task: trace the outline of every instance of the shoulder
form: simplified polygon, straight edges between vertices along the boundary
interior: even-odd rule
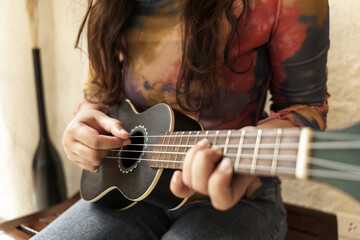
[[[305,21],[307,17],[308,21],[310,21],[310,18],[316,21],[320,24],[324,21],[328,14],[328,0],[280,0],[281,2],[280,10],[282,16],[287,16],[292,15],[300,17]]]
[[[286,33],[290,34],[297,33],[305,36],[308,29],[316,29],[317,32],[322,31],[326,33],[328,30],[329,20],[328,0],[279,0],[280,3],[273,33],[281,34]]]
[[[321,9],[326,9],[328,4],[328,0],[278,0],[280,1],[282,6],[289,7],[294,7],[294,6],[305,11],[315,11]]]

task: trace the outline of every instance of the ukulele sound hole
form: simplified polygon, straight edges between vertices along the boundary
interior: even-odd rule
[[[126,173],[130,172],[131,171],[135,168],[136,168],[138,164],[141,160],[141,157],[144,155],[143,150],[145,147],[145,140],[146,130],[143,126],[139,126],[135,128],[130,132],[130,136],[131,144],[122,148],[118,162],[118,166],[121,172]]]

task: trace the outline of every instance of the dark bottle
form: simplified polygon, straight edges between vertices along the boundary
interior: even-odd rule
[[[46,119],[44,99],[43,95],[42,78],[40,56],[40,50],[36,48],[32,50],[34,66],[37,96],[38,112],[40,128],[40,139],[33,161],[33,171],[35,198],[35,205],[37,210],[41,210],[49,207],[66,199],[66,188],[64,175],[60,158],[48,135]]]

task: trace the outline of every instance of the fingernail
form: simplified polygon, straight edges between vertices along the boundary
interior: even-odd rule
[[[120,133],[124,134],[128,134],[128,132],[124,129],[120,129]]]
[[[127,131],[119,127],[116,127],[114,128],[117,133],[122,134],[129,134],[126,132]]]
[[[131,144],[131,140],[130,139],[126,140],[123,144],[123,146],[126,146]]]
[[[228,173],[232,171],[232,163],[230,159],[228,158],[224,158],[221,162],[219,167],[219,171],[223,172],[224,173]]]
[[[197,143],[197,145],[202,147],[206,147],[210,146],[210,143],[208,139],[205,138],[203,139]]]

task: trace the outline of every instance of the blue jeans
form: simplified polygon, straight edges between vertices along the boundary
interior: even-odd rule
[[[256,193],[254,200],[241,199],[234,207],[226,211],[219,211],[214,209],[209,201],[200,202],[184,206],[178,210],[170,211],[142,202],[125,211],[116,210],[80,200],[60,216],[32,239],[44,239],[48,240],[55,239],[65,240],[70,239],[140,239],[242,239],[285,239],[286,229],[286,214],[282,203],[280,191],[280,181],[274,177],[266,189]]]

